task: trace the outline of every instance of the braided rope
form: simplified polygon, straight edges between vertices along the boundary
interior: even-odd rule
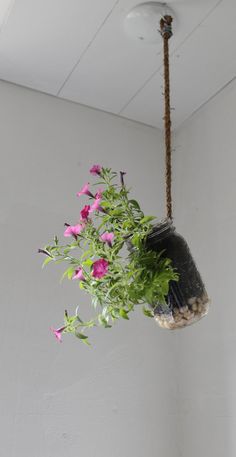
[[[165,174],[166,192],[166,206],[167,218],[172,219],[172,182],[171,175],[172,171],[171,164],[171,118],[170,95],[170,84],[169,61],[169,40],[172,35],[172,17],[165,15],[160,21],[160,32],[163,38],[164,62],[164,88],[165,110],[164,118],[165,134],[165,164],[166,170]]]

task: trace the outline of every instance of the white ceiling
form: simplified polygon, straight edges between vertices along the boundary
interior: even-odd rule
[[[157,127],[162,127],[162,54],[160,46],[143,44],[132,40],[125,34],[123,26],[124,17],[131,8],[142,1],[133,0],[15,0],[7,22],[0,30],[0,78],[18,84],[56,96],[103,110]],[[173,123],[176,128],[204,103],[236,76],[236,0],[173,0],[168,3],[175,10],[177,21],[177,28],[171,42],[171,60]]]

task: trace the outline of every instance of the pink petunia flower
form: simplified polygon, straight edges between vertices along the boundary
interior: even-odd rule
[[[64,233],[64,236],[67,237],[74,236],[75,238],[81,233],[84,228],[84,224],[78,224],[74,226],[68,225]]]
[[[99,164],[96,164],[95,166],[94,164],[90,170],[90,173],[93,175],[99,175],[101,174],[102,168]]]
[[[85,277],[84,277],[82,268],[80,267],[79,269],[75,270],[75,273],[72,278],[74,281],[74,279],[78,279],[82,281],[86,280],[85,279]]]
[[[87,195],[93,198],[94,198],[94,195],[90,192],[89,187],[89,183],[87,183],[82,187],[81,191],[77,192],[76,196],[77,195],[79,198],[82,195]]]
[[[64,326],[62,327],[61,327],[57,329],[55,329],[52,327],[49,329],[52,331],[59,342],[62,342],[62,334],[66,327]]]
[[[85,205],[83,209],[82,209],[80,213],[82,220],[87,220],[89,215],[90,209],[90,205]]]
[[[96,198],[90,208],[89,213],[91,213],[95,211],[99,211],[104,212],[106,211],[100,206],[101,198]]]
[[[102,198],[103,190],[104,189],[98,189],[98,190],[95,195],[95,199],[101,199]]]
[[[108,270],[109,263],[104,259],[99,259],[93,263],[92,276],[98,279],[99,279],[106,275]]]
[[[113,232],[106,232],[102,234],[100,238],[103,242],[108,244],[111,247],[115,236]]]

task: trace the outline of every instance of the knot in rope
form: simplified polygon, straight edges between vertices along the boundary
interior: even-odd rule
[[[160,21],[160,32],[163,38],[165,38],[169,39],[173,35],[172,28],[172,23],[173,19],[171,16],[165,15]]]

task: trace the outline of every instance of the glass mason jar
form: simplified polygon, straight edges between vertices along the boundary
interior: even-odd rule
[[[192,324],[199,320],[208,313],[209,305],[209,300],[202,280],[188,246],[183,237],[176,232],[171,220],[167,220],[154,227],[152,232],[147,239],[147,248],[159,252],[164,251],[164,256],[172,260],[172,265],[179,274],[179,281],[170,281],[169,288],[169,292],[166,298],[166,304],[159,303],[154,310],[155,319],[160,327],[170,329],[182,328]]]

